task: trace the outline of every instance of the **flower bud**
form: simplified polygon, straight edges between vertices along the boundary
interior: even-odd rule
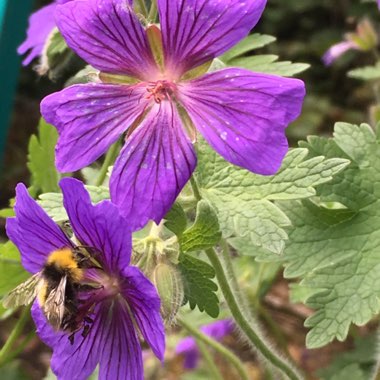
[[[378,42],[378,37],[376,31],[371,23],[368,19],[364,19],[358,23],[357,28],[355,33],[347,33],[347,39],[353,42],[357,45],[358,49],[364,51],[368,51],[373,49],[377,46]]]
[[[184,295],[184,290],[181,276],[177,268],[169,262],[162,262],[157,265],[154,270],[151,279],[156,287],[161,300],[161,314],[165,323],[168,325],[172,323],[182,303]]]

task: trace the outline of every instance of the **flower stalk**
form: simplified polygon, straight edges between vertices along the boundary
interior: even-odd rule
[[[0,351],[0,367],[8,361],[9,355],[12,355],[12,350],[16,341],[20,336],[26,324],[30,318],[30,313],[31,305],[23,309],[21,314],[9,337]]]
[[[111,166],[114,162],[118,154],[119,147],[119,143],[118,141],[112,145],[108,151],[105,158],[101,168],[95,185],[98,186],[102,186],[106,178],[109,166]]]
[[[212,348],[221,355],[229,362],[235,367],[240,376],[241,380],[249,380],[249,378],[243,364],[237,356],[229,350],[225,348],[222,344],[203,333],[181,318],[177,318],[177,322],[191,334],[197,341],[197,343],[200,341]],[[200,349],[202,352],[202,348],[200,345]]]
[[[227,304],[236,323],[248,340],[268,362],[285,374],[292,380],[299,380],[303,378],[288,362],[273,350],[263,336],[260,334],[255,322],[252,320],[251,313],[247,313],[244,300],[238,291],[237,282],[225,242],[223,245],[223,258],[227,265],[227,272],[232,278],[230,282],[221,261],[216,253],[215,249],[211,248],[205,251],[215,271],[218,283],[220,287]],[[194,177],[192,175],[190,182],[194,195],[198,201],[201,199],[200,192]]]

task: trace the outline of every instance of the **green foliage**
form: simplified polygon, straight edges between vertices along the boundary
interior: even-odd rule
[[[352,71],[349,71],[347,75],[352,78],[366,81],[380,79],[380,62],[379,62],[374,66],[368,66],[351,70]]]
[[[336,175],[332,181],[318,187],[319,202],[303,201],[283,202],[282,209],[294,224],[289,233],[289,242],[285,251],[286,270],[284,275],[289,278],[303,277],[301,285],[307,288],[311,296],[307,300],[307,304],[318,311],[306,321],[306,326],[312,327],[307,337],[307,345],[311,348],[323,346],[336,338],[341,341],[346,338],[351,323],[362,325],[366,323],[380,311],[380,189],[378,185],[380,181],[380,147],[376,135],[368,125],[357,126],[338,122],[335,127],[334,139],[314,137],[302,145],[308,147],[312,156],[323,155],[329,158],[349,158],[352,162],[347,169]]]
[[[56,222],[61,222],[67,220],[68,218],[67,214],[63,206],[63,197],[62,193],[44,193],[39,196],[38,202],[52,219]],[[85,186],[90,195],[92,202],[95,204],[110,197],[108,188],[102,186],[98,187],[92,186]]]
[[[183,252],[179,258],[179,268],[183,277],[185,296],[185,304],[188,300],[191,310],[198,306],[199,310],[203,312],[204,311],[212,317],[217,318],[219,314],[219,301],[216,292],[219,288],[212,280],[215,276],[215,272],[212,266],[203,261]]]
[[[250,35],[244,39],[238,44],[233,47],[227,52],[221,56],[221,60],[225,62],[230,61],[251,51],[265,46],[272,43],[272,42],[276,41],[276,38],[272,36],[255,33]]]
[[[279,172],[273,176],[263,176],[257,175],[228,163],[205,143],[201,141],[198,147],[198,166],[195,174],[202,197],[210,202],[215,208],[223,235],[226,239],[233,236],[246,239],[252,244],[248,247],[255,256],[255,247],[261,247],[272,253],[282,254],[288,235],[283,228],[291,225],[287,215],[276,205],[271,201],[278,200],[310,198],[316,194],[314,186],[330,181],[334,175],[346,167],[349,161],[345,159],[335,158],[326,160],[323,156],[307,159],[308,149],[293,149],[287,155]]]
[[[165,227],[167,228],[179,237],[181,237],[187,225],[187,218],[185,212],[182,207],[177,201],[172,207],[170,211],[166,214],[165,218]]]
[[[181,247],[184,252],[205,250],[214,246],[218,243],[221,237],[217,215],[211,205],[205,200],[198,201],[197,208],[196,218],[193,225],[183,233],[181,240]]]
[[[358,380],[367,380],[371,378],[372,369],[375,363],[376,349],[376,340],[374,336],[363,338],[358,338],[355,343],[355,349],[351,351],[339,354],[331,364],[327,367],[318,371],[318,377],[322,380],[345,380],[349,379]]]
[[[293,76],[306,70],[311,66],[309,64],[301,63],[293,63],[289,61],[278,62],[279,57],[276,55],[267,55],[243,56],[255,49],[260,48],[274,42],[276,38],[268,35],[252,34],[246,38],[241,42],[226,53],[220,58],[227,66],[241,67],[252,71],[283,76]]]
[[[34,192],[52,192],[59,191],[58,184],[60,177],[55,167],[55,147],[58,136],[56,129],[41,118],[38,127],[38,135],[32,135],[29,142],[28,151],[28,167],[31,174],[31,184]]]
[[[31,275],[25,271],[22,267],[20,261],[20,256],[19,252],[17,248],[12,242],[9,241],[5,243],[0,245],[0,297],[6,294],[28,278]]]

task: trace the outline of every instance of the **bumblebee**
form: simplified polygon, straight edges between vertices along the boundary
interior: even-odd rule
[[[50,253],[42,270],[34,275],[11,291],[3,300],[3,304],[6,308],[29,304],[36,298],[45,316],[54,329],[70,332],[74,332],[81,328],[77,321],[78,303],[79,305],[78,293],[83,286],[81,283],[84,277],[84,268],[89,268],[93,266],[90,257],[85,255],[79,248],[63,248]]]

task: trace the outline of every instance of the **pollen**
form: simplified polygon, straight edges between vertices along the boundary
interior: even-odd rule
[[[147,94],[147,99],[149,99],[153,98],[156,103],[161,103],[161,101],[166,100],[170,100],[175,90],[175,85],[172,83],[168,81],[164,80],[160,80],[156,82],[149,82],[147,88],[148,96]]]

